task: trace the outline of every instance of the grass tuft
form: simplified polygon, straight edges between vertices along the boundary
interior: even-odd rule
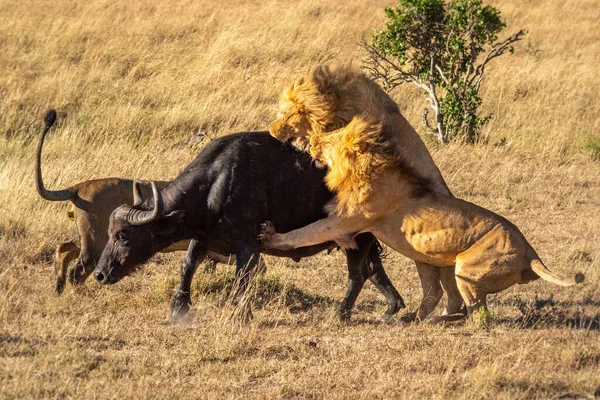
[[[592,160],[596,161],[600,161],[600,136],[592,136],[586,140],[583,146],[585,152],[590,156]]]

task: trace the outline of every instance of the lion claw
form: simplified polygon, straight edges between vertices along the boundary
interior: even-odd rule
[[[413,312],[409,312],[407,313],[406,313],[402,316],[400,318],[401,321],[405,323],[411,323],[416,321],[417,319],[417,313]]]
[[[275,228],[274,226],[270,221],[266,221],[260,225],[260,232],[258,236],[258,240],[265,244],[270,242],[274,234],[276,234]]]

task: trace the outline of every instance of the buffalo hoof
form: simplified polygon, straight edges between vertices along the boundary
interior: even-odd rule
[[[54,291],[56,295],[61,295],[61,294],[63,291],[66,283],[64,278],[62,279],[57,278],[55,281],[54,287]]]
[[[414,312],[407,312],[409,313],[405,313],[400,319],[402,322],[409,323],[415,322],[417,319],[417,314]]]
[[[337,311],[337,315],[340,322],[340,323],[344,324],[348,324],[350,322],[351,316],[351,310],[344,307],[339,307]]]
[[[251,306],[245,303],[236,306],[234,316],[237,321],[242,324],[248,324],[252,321],[253,317],[253,314]]]
[[[191,302],[190,296],[188,292],[177,291],[174,295],[172,299],[171,307],[170,312],[170,318],[173,320],[177,320],[181,318],[187,314],[190,308]]]
[[[405,308],[405,304],[401,298],[400,299],[396,299],[395,301],[388,303],[388,308],[384,314],[381,318],[381,322],[386,322],[391,319],[394,315],[398,313],[400,309]]]

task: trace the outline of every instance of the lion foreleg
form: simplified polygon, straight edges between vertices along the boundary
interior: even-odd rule
[[[71,241],[60,244],[57,248],[55,254],[54,268],[55,270],[55,291],[57,294],[61,294],[64,288],[66,281],[67,270],[70,263],[80,255],[80,247]]]
[[[267,249],[287,250],[319,244],[331,241],[335,241],[344,247],[356,248],[356,244],[352,238],[354,234],[362,230],[369,222],[367,218],[360,216],[345,217],[331,216],[320,220],[301,228],[285,233],[277,233],[273,225],[267,222],[262,224],[259,238]]]
[[[447,303],[446,308],[443,313],[443,315],[449,315],[461,313],[466,314],[466,310],[463,306],[464,302],[457,285],[455,274],[454,267],[440,267],[440,272],[441,284],[447,295]]]
[[[440,268],[424,263],[416,262],[417,269],[422,287],[423,296],[417,312],[410,312],[406,314],[401,318],[404,322],[423,321],[435,308],[439,302],[443,294],[442,287],[440,283]]]

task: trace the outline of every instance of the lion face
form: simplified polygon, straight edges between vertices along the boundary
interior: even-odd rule
[[[307,115],[299,110],[298,107],[286,107],[283,103],[277,119],[269,125],[269,131],[272,136],[281,141],[285,141],[291,138],[296,138],[308,136],[311,126]]]

